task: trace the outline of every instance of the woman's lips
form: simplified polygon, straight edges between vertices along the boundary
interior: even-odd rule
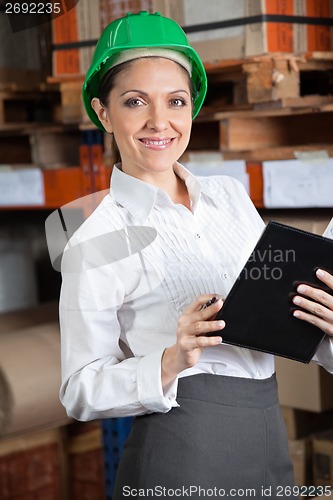
[[[173,142],[174,138],[155,139],[149,138],[142,138],[138,140],[146,147],[146,148],[156,150],[164,150],[171,146],[172,142]]]

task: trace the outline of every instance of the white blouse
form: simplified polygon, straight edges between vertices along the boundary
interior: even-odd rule
[[[262,232],[264,224],[241,183],[233,178],[225,176],[196,177],[178,163],[173,167],[176,174],[185,181],[190,196],[191,210],[180,204],[174,204],[165,191],[122,172],[119,165],[113,168],[110,192],[72,237],[63,258],[62,267],[63,280],[60,301],[60,323],[62,339],[62,381],[60,397],[69,415],[79,420],[136,415],[153,412],[166,412],[177,405],[177,379],[164,392],[161,383],[161,359],[164,349],[175,343],[178,320],[183,310],[201,294],[219,294],[226,297]],[[223,344],[204,349],[198,364],[182,372],[179,377],[202,373],[250,378],[268,378],[274,373],[274,357],[270,354]],[[329,370],[333,372],[333,351],[331,339],[326,338],[317,352],[316,359]]]

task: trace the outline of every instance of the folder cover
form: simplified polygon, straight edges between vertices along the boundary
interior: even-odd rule
[[[209,336],[222,334],[223,343],[261,351],[307,363],[311,360],[325,335],[318,327],[294,317],[292,313],[296,308],[291,299],[297,294],[296,287],[303,282],[333,295],[333,291],[317,278],[315,272],[319,267],[333,274],[333,240],[282,224],[270,221],[233,286],[216,318],[225,320],[226,325],[222,332],[209,332]]]

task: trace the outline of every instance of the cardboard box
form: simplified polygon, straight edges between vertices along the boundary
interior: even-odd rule
[[[56,126],[54,127],[39,129],[31,133],[30,139],[32,163],[44,169],[51,168],[61,168],[65,166],[79,166],[79,148],[81,141],[80,131],[74,128],[66,129]]]
[[[175,20],[184,28],[197,25],[208,25],[215,22],[220,21],[240,19],[246,17],[246,4],[245,0],[210,0],[209,7],[203,8],[202,0],[153,0],[153,9]],[[203,28],[196,32],[187,34],[189,40],[191,44],[197,51],[204,62],[211,62],[224,59],[237,59],[243,57],[246,51],[245,44],[245,26],[240,25],[228,28],[208,29]]]
[[[123,16],[128,12],[136,13],[142,10],[153,11],[152,0],[129,0],[125,2],[114,0],[80,0],[75,7],[69,11],[64,15],[58,17],[52,21],[52,36],[54,45],[68,44],[75,43],[76,47],[71,48],[57,49],[53,51],[53,76],[57,77],[82,75],[86,73],[91,63],[96,44],[103,30],[109,23],[118,18]]]
[[[84,74],[89,68],[96,42],[104,28],[113,20],[123,16],[128,12],[136,13],[142,10],[153,12],[158,11],[175,20],[185,28],[191,27],[188,37],[190,42],[198,52],[204,62],[243,58],[248,56],[282,52],[295,53],[313,51],[330,51],[333,47],[333,28],[328,26],[319,26],[291,23],[262,22],[263,16],[268,14],[321,17],[329,18],[333,10],[333,0],[287,0],[283,2],[276,0],[210,0],[208,8],[203,8],[201,0],[130,0],[123,2],[116,0],[80,0],[76,7],[52,21],[53,46],[75,43],[79,46],[55,49],[53,53],[53,76],[72,76]],[[251,16],[257,16],[258,22],[251,24],[244,24],[238,21]],[[218,23],[228,22],[233,20],[236,25],[228,27],[218,27]],[[85,42],[85,46],[80,46],[80,42]],[[192,28],[201,25],[197,30]]]
[[[278,210],[266,210],[262,215],[263,219],[266,223],[272,219],[283,224],[289,225],[296,228],[314,233],[315,234],[322,235],[331,220],[333,213],[333,209],[320,209],[316,208],[314,209],[310,209],[302,210],[297,212],[295,209]]]
[[[113,0],[100,0],[101,26],[102,30],[111,22],[116,19],[124,16],[128,12],[136,13],[144,10],[150,12],[154,12],[153,4],[153,0],[129,0],[125,1]]]
[[[104,459],[103,436],[102,427],[100,421],[92,421],[94,422],[84,423],[75,422],[68,427],[68,459],[69,495],[71,500],[81,500],[85,498],[96,500],[104,500],[106,497],[106,481],[104,469]]]
[[[313,433],[317,433],[331,428],[333,421],[333,410],[319,413],[305,411],[283,406],[281,410],[285,423],[289,440],[297,440],[306,437]]]
[[[333,486],[333,429],[313,436],[312,442],[313,454],[313,483],[317,486]]]
[[[0,334],[25,328],[31,327],[51,321],[56,321],[58,318],[58,310],[59,306],[57,301],[53,301],[47,303],[41,304],[33,308],[30,308],[13,312],[2,313],[0,316]]]
[[[227,0],[210,0],[209,7],[203,9],[201,0],[153,0],[154,9],[174,19],[185,28],[200,25],[197,31],[192,28],[188,35],[191,43],[205,62],[212,62],[227,59],[235,59],[268,53],[320,51],[331,51],[333,46],[333,27],[278,22],[262,22],[261,17],[268,14],[279,15],[325,17],[329,18],[333,10],[332,0],[284,0],[235,0],[231,2]],[[259,16],[259,22],[252,24],[245,24],[238,23],[234,26],[218,28],[218,22],[242,19],[251,16]],[[212,29],[211,23],[215,23],[216,28]]]
[[[82,81],[71,81],[60,83],[61,103],[61,121],[64,123],[90,123],[90,119],[89,119],[84,107],[82,97]]]
[[[279,391],[279,398],[281,406],[288,406],[297,409],[316,412],[320,412],[333,409],[333,376],[312,361],[309,365],[276,356],[276,369]]]
[[[27,328],[2,332],[0,336],[0,436],[12,436],[43,428],[50,428],[59,427],[68,423],[69,419],[64,408],[59,399],[59,389],[61,382],[59,322],[52,323],[43,323]]]
[[[290,455],[294,468],[295,484],[298,486],[303,486],[311,484],[312,480],[311,473],[312,473],[311,466],[311,443],[309,439],[301,439],[299,440],[289,440],[288,442]]]
[[[8,83],[14,84],[20,88],[37,86],[44,81],[45,75],[43,67],[45,60],[43,60],[41,49],[41,30],[39,26],[30,27],[14,33],[11,28],[9,18],[16,16],[4,15],[0,15],[0,83],[1,87]],[[5,14],[4,9],[0,14]],[[24,18],[29,16],[21,16]],[[3,3],[3,9],[5,8]]]
[[[51,430],[46,430],[24,435],[18,438],[2,440],[0,442],[0,499],[14,500],[18,499],[31,500],[43,499],[44,500],[57,500],[67,498],[66,490],[65,475],[66,462],[64,450],[64,437],[62,429],[55,429]]]
[[[101,33],[100,12],[100,0],[80,0],[74,8],[70,10],[65,14],[52,20],[52,40],[54,46],[73,43],[78,44],[78,46],[71,48],[70,47],[59,50],[56,47],[53,53],[53,76],[75,76],[84,74],[88,69],[91,62],[95,44]],[[84,46],[79,46],[79,42],[88,42],[95,41],[92,45]]]

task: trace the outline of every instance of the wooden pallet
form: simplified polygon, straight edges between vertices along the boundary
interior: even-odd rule
[[[208,113],[229,108],[235,109],[256,109],[256,105],[264,103],[268,105],[277,104],[278,107],[288,107],[293,106],[291,99],[295,100],[295,106],[306,106],[309,96],[325,97],[325,102],[333,102],[333,53],[314,53],[297,56],[293,54],[278,54],[255,57],[238,61],[224,62],[208,65],[207,70],[210,85],[204,110]],[[306,98],[304,103],[301,101]]]
[[[53,85],[57,85],[60,93],[61,104],[60,119],[63,123],[72,123],[89,125],[91,122],[85,111],[82,99],[82,87],[84,80],[84,75],[77,75],[72,77],[48,77],[47,83]],[[97,128],[93,126],[92,128]]]
[[[0,89],[0,125],[24,122],[31,122],[52,121],[56,119],[60,102],[60,98],[59,93],[55,91],[28,90],[8,90],[15,88],[10,86]]]
[[[91,123],[85,111],[82,99],[82,83],[83,83],[80,79],[79,81],[61,82],[59,86],[61,97],[61,121],[64,123],[70,123],[85,124]]]
[[[271,108],[256,110],[247,110],[228,112],[221,112],[210,115],[202,115],[194,122],[190,147],[194,149],[217,149],[226,154],[234,153],[239,154],[245,151],[250,152],[272,148],[284,148],[324,144],[332,144],[333,114],[333,103],[316,106],[307,106],[295,108],[283,108],[277,109]]]
[[[205,104],[200,113],[200,119],[221,111],[259,111],[263,109],[293,109],[313,107],[318,107],[329,104],[333,104],[333,53],[313,53],[308,55],[280,54],[269,55],[233,61],[220,61],[214,64],[205,64],[209,81],[208,93]],[[83,107],[81,93],[84,75],[73,78],[63,77],[49,77],[46,83],[58,85],[61,97],[61,122],[66,123],[89,123],[88,118]]]

